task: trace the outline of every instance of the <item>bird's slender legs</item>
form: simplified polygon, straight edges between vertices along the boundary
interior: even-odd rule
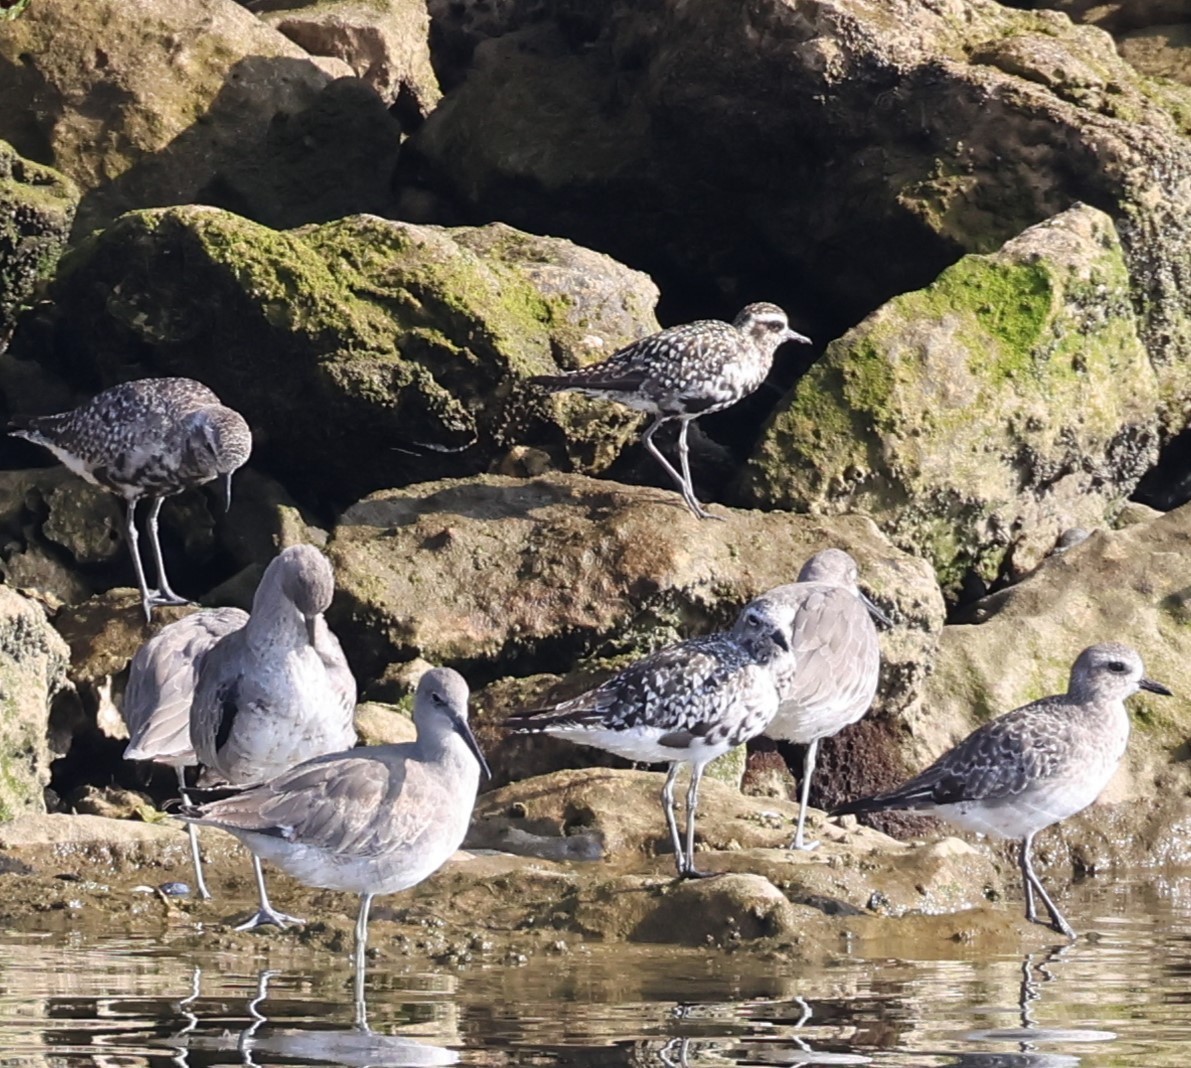
[[[364,994],[364,979],[368,921],[371,904],[374,894],[361,894],[361,902],[355,932],[354,969],[354,987],[355,1025],[357,1029],[368,1032]]]
[[[677,824],[674,805],[674,787],[681,764],[675,762],[670,764],[670,769],[662,789],[662,803],[671,837],[679,876],[683,875],[686,862],[683,848]]]
[[[169,585],[160,544],[158,526],[158,518],[164,499],[157,496],[150,507],[147,524],[158,580],[158,589],[152,593],[152,604],[188,604],[188,600],[175,593]]]
[[[154,498],[148,522],[151,546],[162,590],[149,588],[139,550],[139,536],[135,522],[136,508],[140,498],[133,498],[128,501],[125,522],[125,536],[131,554],[146,621],[151,622],[153,607],[158,605],[183,604],[189,603],[169,589],[165,575],[158,535],[157,517],[162,503],[162,498]]]
[[[687,810],[685,864],[678,874],[685,878],[701,878],[713,874],[699,870],[695,867],[694,856],[695,822],[698,800],[699,787],[703,772],[703,764],[693,764],[686,799]]]
[[[241,1056],[245,1065],[254,1065],[252,1058],[253,1042],[255,1034],[262,1024],[268,1022],[268,1018],[260,1011],[260,1007],[268,997],[268,982],[278,972],[265,969],[258,974],[258,984],[255,997],[249,1000],[246,1010],[253,1022],[238,1036],[237,1049]]]
[[[712,514],[705,511],[694,496],[693,491],[688,490],[688,479],[678,472],[659,450],[653,440],[653,435],[661,425],[670,420],[673,416],[661,415],[647,429],[642,437],[642,441],[672,479],[692,513],[699,518],[713,518]],[[680,454],[684,453],[687,422],[684,419],[680,433]],[[682,463],[687,464],[684,454]]]
[[[263,925],[272,924],[283,928],[290,924],[304,924],[306,920],[273,910],[268,898],[263,869],[260,859],[254,853],[253,863],[257,884],[260,904],[255,916],[243,924],[237,926],[235,930],[250,930]]]
[[[800,807],[796,832],[790,848],[796,850],[813,850],[819,845],[818,841],[804,841],[804,828],[809,795],[809,788],[815,765],[817,753],[818,738],[809,743],[805,756],[800,796]]]
[[[188,822],[188,830],[198,895],[202,899],[210,899],[211,895],[205,883],[200,853],[197,826],[192,822]],[[175,769],[178,777],[180,797],[184,805],[189,807],[190,803],[186,790],[185,776],[183,767],[179,765]]]
[[[690,422],[690,418],[683,418],[681,422],[678,438],[678,447],[683,479],[683,496],[689,508],[699,518],[707,518],[719,520],[724,518],[707,511],[698,500],[695,494],[689,463],[689,453],[687,437]]]
[[[1020,855],[1020,865],[1024,881],[1027,904],[1026,917],[1030,922],[1037,922],[1034,909],[1033,891],[1036,891],[1049,912],[1053,929],[1069,938],[1075,938],[1075,932],[1049,896],[1035,872],[1032,865],[1031,856],[1033,834],[1023,837]]]

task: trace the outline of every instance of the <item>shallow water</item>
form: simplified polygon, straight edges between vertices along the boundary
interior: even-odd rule
[[[1071,946],[1029,931],[1030,951],[984,954],[963,943],[919,949],[892,936],[878,957],[858,957],[845,942],[831,963],[816,965],[747,949],[703,953],[658,947],[575,946],[514,965],[474,964],[460,971],[382,958],[369,964],[367,999],[372,1034],[354,1030],[349,962],[284,941],[264,940],[254,955],[66,931],[0,932],[0,1065],[110,1066],[531,1064],[536,1065],[810,1065],[963,1066],[967,1068],[1058,1068],[1062,1066],[1184,1066],[1191,1062],[1191,872],[1120,887],[1100,878],[1065,892],[1062,901],[1085,935]]]

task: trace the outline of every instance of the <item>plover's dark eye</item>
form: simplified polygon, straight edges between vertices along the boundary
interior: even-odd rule
[[[1120,661],[1113,661],[1108,664],[1109,670],[1115,673],[1126,673],[1128,669],[1127,665]]]

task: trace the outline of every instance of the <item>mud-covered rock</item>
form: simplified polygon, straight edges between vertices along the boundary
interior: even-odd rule
[[[336,58],[346,63],[358,78],[370,86],[387,105],[398,104],[403,118],[423,120],[437,103],[441,95],[431,61],[429,45],[429,17],[424,0],[320,0],[314,3],[294,3],[290,0],[267,0],[252,6],[261,18],[310,54]]]
[[[656,289],[644,275],[564,241],[521,233],[503,225],[447,230],[361,216],[279,233],[224,211],[194,206],[129,214],[73,253],[56,283],[41,331],[31,329],[21,356],[43,358],[70,377],[98,385],[154,373],[196,376],[246,417],[254,431],[254,459],[277,474],[291,491],[348,502],[373,489],[453,472],[481,470],[516,443],[536,444],[551,450],[561,463],[595,471],[611,463],[631,436],[638,417],[618,407],[544,396],[520,382],[527,375],[595,358],[652,329]]]
[[[745,490],[757,503],[830,514],[859,511],[870,514],[897,544],[932,561],[945,587],[954,593],[970,570],[989,582],[1003,570],[1020,573],[1037,563],[1066,528],[1104,524],[1157,457],[1163,377],[1139,340],[1127,271],[1114,226],[1106,214],[1080,205],[1024,232],[994,254],[966,256],[925,289],[895,298],[833,344],[774,416],[746,473]]]
[[[0,140],[0,342],[10,333],[17,312],[32,296],[37,285],[51,275],[66,244],[80,193],[70,180],[56,171],[23,158],[4,142]]]
[[[283,218],[290,225],[322,216],[307,214],[298,219],[275,199],[280,188],[308,199],[344,193],[369,175],[349,133],[361,130],[360,117],[345,105],[337,110],[344,137],[334,136],[333,123],[324,124],[318,152],[304,159],[279,151],[295,117],[317,104],[328,84],[351,70],[340,61],[315,58],[231,0],[197,0],[73,3],[68,0],[40,0],[7,26],[0,40],[0,101],[0,134],[24,155],[58,168],[83,190],[74,232],[81,235],[132,208],[192,201],[217,203],[268,219]],[[287,164],[289,185],[277,186],[279,164]],[[377,136],[369,151],[384,154],[383,138]],[[367,202],[344,210],[374,210]]]
[[[23,812],[44,812],[43,790],[50,781],[49,721],[52,700],[68,686],[66,671],[69,656],[67,646],[49,624],[41,607],[6,586],[0,586],[0,824]]]

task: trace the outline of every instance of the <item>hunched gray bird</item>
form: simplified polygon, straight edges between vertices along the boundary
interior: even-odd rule
[[[857,563],[846,551],[830,548],[814,554],[802,567],[796,582],[776,587],[754,599],[742,611],[747,612],[759,605],[785,603],[794,613],[790,651],[774,658],[769,665],[781,702],[777,713],[763,732],[767,737],[807,745],[802,775],[798,822],[791,849],[814,849],[818,843],[805,841],[804,830],[810,788],[819,742],[861,718],[872,704],[880,675],[880,648],[874,617],[889,625],[889,619],[859,590]]]
[[[656,416],[641,439],[678,488],[691,512],[698,518],[719,518],[706,511],[695,495],[690,471],[687,438],[689,423],[700,416],[726,408],[756,390],[770,371],[777,348],[787,340],[810,344],[810,339],[789,328],[786,313],[773,303],[760,302],[747,305],[731,323],[718,320],[703,320],[664,329],[621,348],[606,360],[565,373],[532,376],[529,381],[551,391],[574,391],[615,401]],[[678,441],[681,473],[677,472],[654,443],[653,436],[660,426],[674,419],[680,422]]]
[[[195,755],[210,776],[233,785],[254,785],[265,782],[304,760],[346,749],[356,742],[353,719],[356,697],[356,684],[338,641],[322,619],[335,589],[329,561],[312,545],[296,545],[283,550],[267,567],[254,596],[252,612],[243,627],[226,635],[204,654],[191,705],[190,739]],[[260,902],[259,911],[242,928],[302,921],[274,910],[269,903],[258,855],[253,860]]]
[[[481,774],[489,771],[467,720],[468,687],[459,673],[441,667],[423,674],[416,691],[413,714],[417,735],[415,742],[334,753],[305,761],[269,781],[230,798],[183,810],[183,819],[228,830],[253,852],[307,885],[357,893],[361,899],[357,922],[354,958],[357,1023],[364,1020],[364,962],[370,906],[374,896],[409,889],[436,871],[461,845],[468,828]]]
[[[201,610],[164,627],[157,635],[142,645],[132,659],[120,711],[131,734],[123,755],[126,760],[159,762],[175,768],[182,803],[189,803],[184,769],[199,763],[189,739],[192,701],[205,656],[223,637],[243,627],[250,616],[239,608],[227,607]],[[211,897],[204,878],[196,828],[192,823],[188,828],[198,893],[203,900]]]
[[[1129,646],[1114,642],[1090,646],[1080,653],[1071,670],[1067,692],[1029,703],[983,725],[904,785],[887,793],[855,800],[837,808],[833,815],[900,809],[934,813],[970,831],[1021,841],[1019,860],[1025,891],[1027,920],[1036,923],[1034,892],[1040,896],[1049,913],[1053,929],[1073,939],[1075,932],[1044,889],[1032,866],[1031,849],[1036,833],[1084,809],[1098,797],[1114,773],[1126,749],[1131,724],[1123,701],[1140,690],[1170,696],[1169,688],[1145,677],[1141,656]]]
[[[695,821],[701,777],[708,763],[763,731],[778,709],[778,695],[766,664],[789,647],[791,611],[780,603],[743,613],[731,632],[690,639],[648,655],[593,689],[550,708],[515,714],[504,725],[516,733],[543,733],[600,748],[630,760],[671,765],[660,795],[680,878],[701,876],[694,863]],[[680,837],[674,805],[674,787],[681,765],[690,764],[685,845]]]
[[[123,497],[127,501],[125,529],[147,622],[155,605],[188,603],[171,589],[166,573],[158,534],[158,517],[164,498],[221,477],[225,480],[225,504],[230,507],[232,474],[248,460],[252,442],[250,428],[239,413],[223,405],[210,389],[189,378],[147,378],[111,387],[72,411],[51,415],[13,418],[8,433],[46,447],[76,474]],[[158,581],[158,588],[149,590],[139,549],[135,516],[137,504],[145,497],[151,501],[147,525]]]

